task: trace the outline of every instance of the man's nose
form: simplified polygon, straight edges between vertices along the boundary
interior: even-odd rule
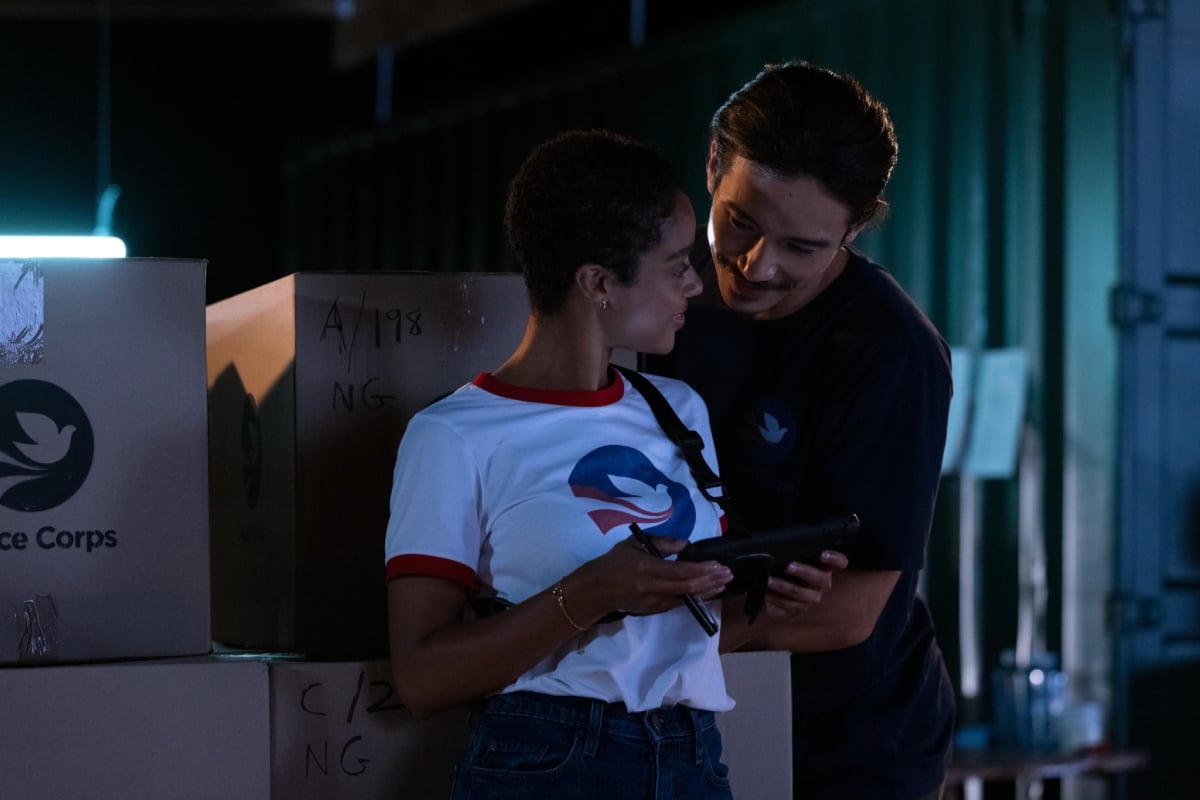
[[[760,237],[753,246],[742,255],[738,262],[739,270],[746,279],[753,282],[762,282],[772,279],[777,271],[778,265],[773,256],[772,250],[764,237]]]

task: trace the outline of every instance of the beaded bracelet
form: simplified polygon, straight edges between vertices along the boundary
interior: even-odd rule
[[[563,582],[561,580],[552,587],[552,593],[555,598],[558,605],[569,624],[577,630],[585,633],[589,628],[579,625],[570,614],[567,608],[564,592]]]

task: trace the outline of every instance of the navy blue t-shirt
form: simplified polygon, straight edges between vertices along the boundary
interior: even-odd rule
[[[645,369],[681,378],[693,386],[708,402],[721,470],[735,509],[751,530],[856,512],[863,523],[860,538],[847,552],[852,568],[899,570],[903,572],[871,636],[856,648],[792,656],[795,775],[797,797],[911,800],[934,791],[944,778],[954,732],[955,699],[927,609],[916,588],[924,562],[939,481],[951,390],[949,350],[941,336],[888,272],[852,249],[846,269],[810,304],[781,320],[755,321],[721,308],[706,237],[701,233],[691,259],[705,282],[705,293],[693,302],[672,355],[648,358]]]

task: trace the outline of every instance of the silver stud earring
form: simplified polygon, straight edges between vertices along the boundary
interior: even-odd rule
[[[606,297],[601,300],[600,306],[602,310],[607,310],[609,303]]]

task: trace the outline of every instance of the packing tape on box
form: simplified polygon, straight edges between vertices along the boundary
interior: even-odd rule
[[[18,661],[26,663],[44,662],[57,660],[58,656],[57,611],[51,594],[45,593],[25,600],[14,608],[14,620],[16,628]]]
[[[0,261],[0,286],[4,291],[4,303],[0,305],[0,364],[21,365],[40,364],[43,358],[44,336],[44,288],[41,265],[36,261]]]

